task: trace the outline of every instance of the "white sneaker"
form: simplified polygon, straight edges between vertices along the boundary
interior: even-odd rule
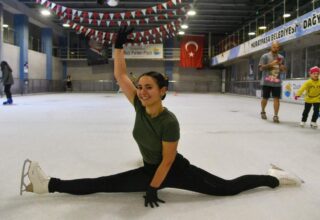
[[[280,185],[295,185],[300,186],[304,181],[300,179],[300,178],[293,174],[283,170],[280,168],[276,166],[271,164],[271,168],[268,171],[268,175],[276,177],[279,181]]]
[[[31,161],[31,163],[28,172],[28,176],[30,181],[32,185],[32,192],[40,194],[49,193],[48,186],[50,178],[44,173],[38,163],[38,162]]]
[[[317,129],[316,128],[318,127],[316,122],[311,122],[311,125],[310,123],[311,128]]]
[[[306,124],[306,122],[300,122],[300,127],[303,127],[304,128]]]

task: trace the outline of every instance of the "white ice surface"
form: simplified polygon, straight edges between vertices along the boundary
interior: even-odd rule
[[[302,105],[281,103],[280,114],[281,124],[275,124],[271,121],[272,115],[272,102],[267,107],[268,121],[260,120],[260,99],[235,96],[211,94],[169,94],[164,103],[167,108],[176,114],[181,126],[181,139],[179,145],[179,152],[189,159],[193,164],[224,178],[230,179],[245,174],[265,174],[271,162],[285,169],[292,171],[304,179],[306,183],[299,187],[280,187],[276,189],[261,188],[245,192],[235,196],[225,197],[208,196],[181,190],[167,189],[159,191],[159,197],[167,202],[159,208],[144,208],[142,193],[130,193],[98,194],[83,196],[76,196],[65,194],[38,195],[30,193],[19,196],[20,177],[23,161],[27,158],[38,161],[46,173],[50,176],[67,179],[104,176],[135,168],[141,164],[140,154],[131,134],[134,120],[134,110],[122,94],[55,94],[14,97],[15,104],[11,106],[0,106],[0,153],[1,157],[0,176],[0,219],[6,220],[11,219],[95,219],[204,219],[227,220],[231,219],[244,220],[320,220],[320,129],[314,130],[308,126],[302,129],[298,126],[303,108]]]

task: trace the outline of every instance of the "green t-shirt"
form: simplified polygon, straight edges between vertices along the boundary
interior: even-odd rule
[[[174,142],[179,140],[180,136],[180,132],[179,125],[178,121],[174,114],[165,108],[157,117],[151,118],[146,112],[145,108],[140,101],[136,95],[134,101],[134,105],[136,113],[135,123],[133,131],[133,135],[138,145],[144,161],[150,164],[159,164],[162,160],[162,141],[170,142]]]

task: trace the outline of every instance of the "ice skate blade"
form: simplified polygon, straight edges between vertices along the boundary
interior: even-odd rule
[[[273,164],[270,164],[271,168],[274,169],[282,171],[285,171],[283,169]],[[301,182],[301,184],[304,184],[306,182],[298,176],[293,173],[291,174],[295,175]]]
[[[27,159],[26,159],[23,164],[22,171],[21,179],[20,190],[20,195],[22,195],[24,191],[25,192],[26,192],[27,184],[25,182],[25,177],[29,176],[28,175],[28,171],[26,173],[26,168],[28,164],[28,170],[29,170],[31,164],[31,160]]]

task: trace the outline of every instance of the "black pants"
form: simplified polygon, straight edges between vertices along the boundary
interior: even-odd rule
[[[311,121],[314,122],[316,122],[319,116],[319,111],[320,103],[305,103],[304,111],[303,112],[302,117],[302,121],[305,122],[307,121],[308,115],[310,111],[312,106],[313,106],[313,113]]]
[[[266,186],[273,188],[279,185],[278,179],[274,177],[266,175],[245,175],[232,180],[226,180],[211,174],[197,167],[192,165],[180,155],[178,155],[172,167],[160,188],[177,188],[211,195],[222,196],[234,195],[246,190],[249,190],[257,187]],[[140,192],[145,191],[147,187],[150,183],[157,168],[157,166],[144,163],[146,164],[142,167],[115,175],[108,176],[90,179],[62,180],[55,178],[51,178],[49,184],[49,192],[59,192],[80,195],[104,192]]]
[[[11,99],[12,99],[11,88],[11,84],[9,85],[4,85],[4,91],[8,100]]]

